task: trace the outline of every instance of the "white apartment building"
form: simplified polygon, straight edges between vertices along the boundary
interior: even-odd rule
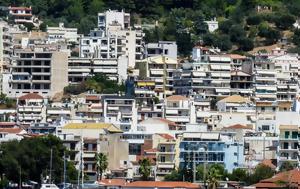
[[[151,57],[147,58],[142,61],[146,63],[146,75],[150,80],[155,81],[155,88],[154,90],[159,98],[162,99],[164,98],[164,94],[167,96],[173,95],[175,91],[173,87],[174,87],[174,74],[177,70],[178,67],[177,60],[169,57],[165,57],[160,55],[159,56]]]
[[[135,99],[131,97],[114,95],[107,95],[103,96],[102,97],[103,116],[105,122],[114,124],[124,131],[135,130],[136,132],[137,124],[137,107]]]
[[[230,70],[231,70],[230,65],[230,58],[225,56],[209,56],[208,58],[209,62],[202,62],[186,63],[182,64],[182,72],[175,76],[175,86],[177,94],[200,94],[206,97],[216,98],[217,97],[225,97],[230,95],[230,81],[231,77]]]
[[[100,30],[107,31],[108,27],[113,24],[118,23],[120,24],[122,29],[128,29],[130,26],[130,13],[125,13],[123,9],[121,12],[114,10],[109,10],[103,13],[98,13],[98,27]]]
[[[285,55],[274,56],[269,58],[275,65],[275,69],[277,73],[276,75],[277,79],[277,100],[279,101],[292,102],[296,96],[297,95],[297,91],[299,91],[298,82],[299,76],[300,62],[298,59],[297,54],[283,54]]]
[[[117,81],[120,83],[124,82],[127,78],[128,58],[125,56],[120,56],[117,58],[109,58],[105,59],[93,58],[88,58],[72,57],[68,59],[68,79],[69,83],[73,84],[77,84],[83,81],[88,77],[92,76],[99,73],[104,74],[110,79],[113,80]]]
[[[8,76],[8,82],[4,88],[9,90],[4,91],[9,97],[16,98],[25,94],[32,93],[38,93],[44,97],[51,97],[57,93],[62,92],[64,87],[68,85],[68,70],[67,72],[68,54],[65,52],[61,52],[56,50],[52,51],[47,48],[36,48],[32,49],[25,49],[15,50],[15,54],[12,58],[12,64],[10,68],[10,73]]]
[[[78,29],[76,28],[66,28],[64,25],[64,23],[59,23],[59,26],[57,27],[51,27],[47,26],[48,40],[49,43],[65,42],[78,43],[80,36],[78,33]]]
[[[10,34],[11,27],[5,22],[0,22],[0,70],[2,74],[3,70],[6,70],[7,64],[9,63],[10,57],[11,56],[13,51],[12,46],[12,34]]]
[[[17,99],[17,122],[25,124],[36,123],[42,122],[46,122],[46,105],[47,101],[41,95],[34,93],[31,93],[21,96]]]
[[[180,125],[185,125],[189,123],[194,124],[196,123],[196,114],[195,110],[194,101],[184,96],[176,95],[174,95],[167,98],[166,97],[165,108],[165,118],[168,120],[172,121],[177,124]]]
[[[275,63],[270,61],[265,57],[259,56],[261,57],[256,57],[256,58],[254,62],[254,73],[253,71],[254,77],[254,86],[256,101],[258,101],[275,102],[277,98],[277,94],[276,75],[277,73],[275,69]]]
[[[8,7],[9,11],[9,13],[13,18],[15,23],[17,24],[32,23],[32,24],[34,23],[34,19],[32,13],[32,8],[30,7]]]
[[[162,55],[175,59],[177,59],[177,45],[175,41],[158,41],[158,43],[149,43],[145,45],[145,56],[147,57],[151,57],[155,56]]]

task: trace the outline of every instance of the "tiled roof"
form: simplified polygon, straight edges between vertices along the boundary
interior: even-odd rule
[[[188,100],[188,98],[184,96],[178,95],[173,95],[168,97],[167,96],[167,101],[177,101],[184,100]]]
[[[0,128],[0,133],[4,133],[17,134],[22,132],[24,130],[20,128]]]
[[[126,180],[122,179],[103,179],[98,182],[100,185],[109,186],[121,186],[125,185],[126,182],[127,184]]]
[[[65,129],[106,129],[110,132],[123,132],[114,125],[110,123],[70,123],[66,125],[62,128]]]
[[[246,56],[244,56],[237,54],[228,54],[229,57],[233,59],[246,59]]]
[[[177,182],[159,181],[134,181],[136,182],[128,183],[123,187],[126,188],[144,188],[148,187],[155,188],[153,187],[160,188],[188,188],[186,189],[193,188],[200,188],[199,185],[187,182]]]
[[[264,159],[266,160],[263,160],[260,164],[267,166],[275,170],[276,168],[276,167],[272,162],[272,160],[268,159]]]
[[[246,103],[250,101],[245,98],[239,95],[233,95],[228,97],[227,97],[221,100],[220,101],[220,102],[235,103]]]
[[[289,171],[279,173],[268,179],[265,179],[256,184],[255,183],[256,188],[287,188],[290,186],[295,186],[296,184],[296,188],[300,188],[300,172],[297,168]]]
[[[95,95],[88,95],[87,97],[86,95],[86,100],[92,100],[93,101],[100,100],[100,97]]]
[[[232,125],[224,128],[225,129],[253,129],[249,127],[244,125],[238,124],[234,124],[236,125]]]
[[[279,128],[281,130],[298,130],[298,126],[296,125],[280,125]]]
[[[174,139],[174,137],[168,134],[162,133],[158,133],[158,135],[165,139],[170,140]]]
[[[19,100],[23,100],[34,99],[43,99],[43,97],[36,93],[31,93],[24,95],[20,97],[19,96]]]
[[[153,118],[159,120],[168,124],[168,126],[176,126],[178,125],[174,122],[167,119],[161,118]]]

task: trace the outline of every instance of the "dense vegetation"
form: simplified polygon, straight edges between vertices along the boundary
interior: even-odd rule
[[[206,172],[206,176],[205,180],[208,186],[212,186],[210,188],[217,188],[213,186],[218,186],[219,182],[227,180],[227,178],[231,181],[238,181],[244,183],[245,185],[249,185],[254,184],[259,182],[260,180],[265,179],[272,177],[275,173],[276,172],[269,167],[264,165],[258,165],[252,173],[251,173],[244,169],[239,168],[234,170],[233,171],[232,173],[228,173],[221,164],[213,164],[209,165]],[[182,170],[176,170],[171,173],[172,174],[166,175],[165,180],[170,181],[182,181],[183,179],[188,181],[192,181],[193,179],[193,175],[192,170],[186,169]],[[204,178],[204,167],[202,166],[198,166],[197,169],[196,180],[201,180],[201,182]]]
[[[142,1],[138,0],[67,0],[63,1],[59,0],[1,0],[0,5],[4,6],[13,5],[21,5],[32,6],[34,14],[38,15],[45,23],[41,25],[41,29],[45,29],[46,24],[51,26],[63,21],[68,26],[77,27],[81,33],[87,34],[89,30],[95,27],[97,22],[97,13],[107,9],[115,9],[119,10],[123,9],[132,14],[132,23],[140,23],[153,24],[157,21],[159,25],[146,31],[146,42],[161,40],[177,40],[179,51],[181,55],[189,55],[191,48],[194,44],[200,43],[206,45],[216,46],[224,50],[240,51],[239,52],[252,50],[254,47],[274,44],[283,36],[292,42],[300,35],[293,37],[293,32],[292,25],[300,14],[300,0],[204,0],[146,0]],[[208,33],[206,24],[202,21],[214,18],[215,16],[219,22],[220,29],[213,33]],[[268,8],[261,11],[257,11],[257,6]]]
[[[83,93],[87,91],[92,91],[96,93],[112,94],[120,92],[125,92],[125,85],[123,84],[119,84],[115,81],[109,79],[106,75],[102,74],[96,74],[95,76],[91,77],[84,81],[79,84],[71,84],[68,86],[64,88],[64,93],[67,94],[77,95]]]
[[[20,141],[15,140],[0,144],[0,175],[4,176],[6,177],[1,179],[2,180],[7,179],[15,183],[19,183],[19,179],[21,178],[23,183],[24,182],[31,180],[31,181],[40,182],[43,177],[44,180],[48,174],[49,177],[51,150],[52,149],[53,164],[52,165],[52,180],[56,183],[62,182],[63,174],[63,158],[64,150],[68,154],[60,139],[54,136],[49,135],[49,136],[40,137],[26,138]],[[76,180],[77,176],[77,172],[74,166],[71,162],[67,162],[67,178],[68,182]]]

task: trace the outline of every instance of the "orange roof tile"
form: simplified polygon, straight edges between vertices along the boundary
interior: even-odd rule
[[[295,169],[288,171],[279,173],[268,179],[265,179],[256,184],[255,183],[256,188],[286,188],[289,186],[293,185],[297,185],[299,189],[300,181],[300,170],[296,168],[297,169]],[[281,183],[283,184],[280,184]]]
[[[157,119],[168,124],[168,126],[176,126],[178,125],[174,122],[167,119],[161,118],[155,118],[153,119]]]
[[[188,98],[184,96],[178,95],[173,95],[168,97],[167,96],[167,101],[177,101],[184,100],[188,100]]]
[[[187,182],[177,182],[159,181],[134,181],[136,182],[129,183],[124,186],[124,188],[140,188],[151,187],[164,188],[188,188],[186,189],[193,188],[200,188],[199,185]]]
[[[270,159],[266,159],[264,160],[259,164],[261,164],[267,166],[275,170],[276,168],[276,167],[272,162]]]
[[[20,97],[19,96],[19,100],[23,100],[34,99],[43,99],[43,97],[36,93],[31,93],[24,95]]]
[[[22,131],[24,130],[20,128],[0,128],[0,133],[4,133],[17,134],[21,132]]]
[[[103,179],[97,182],[101,185],[110,186],[121,186],[125,185],[126,181],[127,180],[121,179]]]
[[[238,124],[237,124],[223,128],[226,129],[251,129],[253,128],[244,125]]]
[[[237,54],[228,54],[229,57],[233,59],[246,59],[246,56],[244,56]]]
[[[158,135],[165,139],[170,140],[174,139],[174,137],[168,134],[162,133],[158,133]]]
[[[86,95],[86,100],[92,100],[93,101],[100,100],[99,96],[93,95],[88,95],[87,97]]]

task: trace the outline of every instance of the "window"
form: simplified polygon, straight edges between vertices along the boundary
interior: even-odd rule
[[[165,156],[161,156],[160,160],[162,161],[160,162],[165,162]]]
[[[289,138],[289,131],[285,131],[285,138]]]
[[[262,129],[263,131],[267,131],[270,130],[269,125],[262,125]]]

